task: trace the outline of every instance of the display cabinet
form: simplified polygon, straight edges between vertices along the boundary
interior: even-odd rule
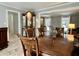
[[[22,14],[22,36],[27,36],[27,32],[25,30],[29,28],[33,28],[34,30],[36,23],[36,17],[34,12],[28,11]],[[33,34],[35,35],[35,29]]]

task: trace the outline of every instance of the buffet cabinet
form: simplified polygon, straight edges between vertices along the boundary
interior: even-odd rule
[[[35,13],[31,11],[28,11],[22,14],[22,36],[26,36],[27,38],[27,31],[25,31],[29,28],[35,28],[36,24],[36,18]],[[33,32],[33,33],[35,37],[35,29]],[[29,14],[30,12],[30,16]]]
[[[8,46],[7,35],[7,27],[3,28],[0,28],[0,50],[7,47]]]

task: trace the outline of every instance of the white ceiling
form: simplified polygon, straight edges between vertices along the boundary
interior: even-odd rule
[[[50,15],[54,16],[65,15],[69,15],[79,13],[79,2],[67,2],[69,3],[60,4],[62,5],[57,5],[53,7],[51,7],[47,9],[43,10],[42,8],[42,11],[40,13],[43,15],[48,15],[52,16]],[[40,10],[39,9],[39,11],[40,11]]]
[[[22,11],[31,10],[41,13],[43,15],[50,15],[54,16],[61,15],[66,15],[71,14],[77,12],[78,12],[79,8],[79,3],[77,2],[0,2],[0,4],[4,6],[13,8],[18,9]]]
[[[60,9],[53,10],[42,12],[41,11],[41,15],[49,15],[52,16],[50,15],[54,16],[65,15],[69,15],[79,13],[79,7],[74,7],[70,8]]]
[[[1,2],[0,4],[11,7],[16,8],[21,10],[25,10],[30,9],[35,10],[45,8],[52,6],[50,5],[55,6],[57,4],[62,3],[60,2]]]

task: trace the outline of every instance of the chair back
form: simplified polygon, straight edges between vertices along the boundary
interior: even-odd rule
[[[34,28],[28,28],[27,31],[27,36],[29,37],[33,37],[34,35]]]
[[[26,50],[24,42],[20,37],[20,40],[22,45],[24,56],[26,56],[26,52],[27,48]]]

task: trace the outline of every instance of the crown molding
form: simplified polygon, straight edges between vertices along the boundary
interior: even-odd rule
[[[14,7],[11,6],[0,2],[0,5],[4,7],[15,9],[20,11],[24,11],[24,10]]]
[[[41,9],[33,10],[34,12],[39,13],[48,13],[61,11],[66,10],[64,9],[57,9],[55,8],[60,7],[68,5],[75,3],[77,2],[59,2],[61,3],[49,4],[50,7],[45,8]],[[23,12],[27,11],[19,8],[13,7],[9,5],[2,3],[0,3],[0,5],[6,7],[15,9],[21,11],[25,11]],[[74,7],[77,8],[79,7]],[[74,8],[69,8],[72,9]],[[68,10],[70,9],[65,9]],[[52,1],[52,3],[53,3],[53,2]],[[28,10],[28,9],[27,8],[27,10]],[[54,10],[53,11],[53,9],[54,9]]]
[[[49,15],[42,15],[40,16],[47,17],[52,17]]]
[[[59,3],[57,4],[52,6],[52,4],[50,7],[37,10],[34,11],[38,12],[43,12],[48,10],[52,10],[58,7],[69,5],[75,3],[73,2],[61,2],[63,3]]]
[[[60,9],[52,10],[48,11],[40,12],[40,14],[44,14],[45,13],[46,14],[56,12],[63,12],[68,11],[75,10],[79,9],[79,6],[75,7],[73,7],[64,9]]]

